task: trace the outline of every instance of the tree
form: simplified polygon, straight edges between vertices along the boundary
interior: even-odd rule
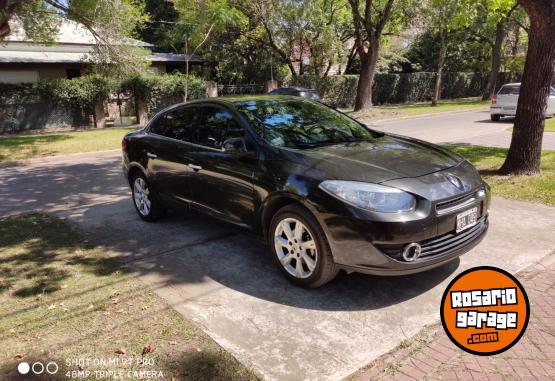
[[[342,57],[344,31],[348,26],[348,14],[345,0],[302,0],[298,1],[282,0],[262,0],[254,2],[249,0],[237,0],[238,6],[249,20],[249,28],[245,32],[245,36],[254,43],[261,45],[272,52],[275,58],[287,66],[293,76],[304,74],[307,68],[305,62],[310,61],[310,65],[315,74],[322,74],[335,61]]]
[[[470,29],[473,34],[482,42],[487,44],[490,48],[491,52],[490,65],[490,74],[487,85],[484,91],[482,98],[484,100],[490,99],[495,93],[497,82],[502,61],[502,52],[503,46],[507,33],[506,26],[507,22],[513,13],[517,8],[518,4],[513,0],[482,0],[476,3],[478,13],[474,23]]]
[[[475,13],[468,0],[428,0],[425,4],[423,10],[425,19],[433,32],[437,35],[439,42],[439,48],[435,83],[431,106],[437,106],[439,100],[441,95],[441,88],[443,72],[447,53],[447,42],[448,34],[454,30],[460,29],[471,23]]]
[[[213,32],[220,32],[228,28],[245,22],[244,17],[240,11],[227,0],[208,0],[201,2],[194,0],[175,0],[175,7],[179,14],[179,20],[173,31],[174,35],[174,40],[182,43],[186,59],[186,77],[184,97],[183,101],[187,101],[188,92],[189,61],[206,43]]]
[[[149,18],[144,27],[139,30],[140,39],[154,45],[154,51],[161,52],[167,52],[178,53],[182,51],[182,41],[175,41],[172,31],[180,15],[175,8],[174,3],[166,0],[145,0],[145,11],[149,14]]]
[[[359,110],[370,108],[372,105],[372,89],[374,77],[380,52],[381,42],[384,32],[388,34],[396,32],[410,17],[409,0],[365,0],[363,5],[357,0],[348,0],[350,4],[356,51],[359,57],[360,63],[359,79],[358,83],[354,109]]]
[[[530,27],[528,48],[511,142],[507,157],[500,170],[501,174],[524,174],[528,175],[540,172],[542,139],[544,130],[544,113],[546,109],[552,79],[554,74],[555,54],[555,39],[553,35],[555,30],[555,0],[519,0],[519,4],[524,8],[530,18]]]

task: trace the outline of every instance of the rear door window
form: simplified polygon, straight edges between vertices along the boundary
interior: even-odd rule
[[[197,130],[199,115],[199,109],[190,107],[175,110],[168,112],[157,119],[151,127],[149,131],[156,134],[178,140],[195,143],[197,139]]]
[[[501,95],[519,95],[520,87],[519,85],[505,85],[500,89],[498,94]]]

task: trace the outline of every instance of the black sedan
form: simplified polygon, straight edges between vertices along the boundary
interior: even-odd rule
[[[173,106],[157,114],[144,129],[127,134],[122,143],[125,175],[131,187],[135,207],[142,220],[154,221],[162,217],[167,209],[196,209],[221,219],[252,229],[265,237],[275,262],[287,277],[298,284],[309,287],[318,287],[332,280],[340,270],[380,275],[396,275],[420,272],[449,262],[474,247],[487,232],[490,197],[489,188],[471,164],[460,156],[426,142],[376,131],[339,112],[314,101],[296,97],[260,96],[201,100]]]

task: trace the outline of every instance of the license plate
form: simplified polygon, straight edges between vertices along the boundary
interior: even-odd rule
[[[456,231],[458,233],[471,227],[476,225],[478,216],[478,206],[468,210],[457,215],[456,222],[457,220]]]

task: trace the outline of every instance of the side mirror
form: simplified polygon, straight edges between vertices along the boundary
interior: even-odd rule
[[[223,146],[223,151],[230,154],[235,157],[249,157],[254,156],[254,152],[248,152],[245,142],[243,138],[231,138],[224,141]]]

